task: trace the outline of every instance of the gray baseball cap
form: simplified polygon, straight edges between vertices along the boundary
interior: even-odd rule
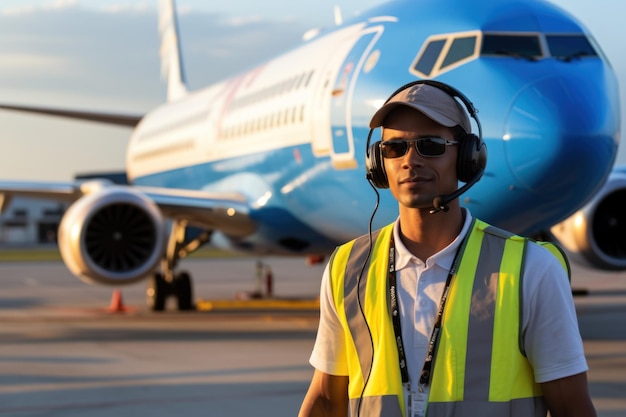
[[[385,118],[392,110],[399,106],[403,105],[416,109],[434,121],[446,127],[453,127],[457,125],[464,129],[466,133],[471,133],[471,127],[470,121],[466,112],[460,103],[448,93],[438,88],[428,84],[416,84],[406,88],[395,95],[374,114],[370,122],[370,128],[374,128],[382,126]]]

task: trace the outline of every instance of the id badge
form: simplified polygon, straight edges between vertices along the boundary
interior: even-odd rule
[[[427,398],[427,392],[418,392],[410,391],[408,400],[409,406],[409,411],[408,415],[411,417],[424,417],[426,408]]]

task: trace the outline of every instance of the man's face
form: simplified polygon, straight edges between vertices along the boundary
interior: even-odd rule
[[[444,155],[436,157],[425,157],[420,155],[412,142],[406,154],[396,158],[384,158],[384,164],[389,183],[390,190],[399,203],[401,207],[427,209],[432,208],[433,199],[439,195],[451,193],[458,188],[456,165],[458,146],[447,146]],[[383,142],[395,139],[402,139],[409,140],[424,137],[439,137],[452,141],[454,140],[452,130],[433,121],[417,110],[404,106],[399,106],[386,117],[383,129]]]

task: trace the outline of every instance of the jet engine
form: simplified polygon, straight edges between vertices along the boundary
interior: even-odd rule
[[[601,190],[580,210],[567,219],[552,228],[551,232],[572,256],[597,268],[608,270],[626,270],[626,171],[618,171],[614,170]]]
[[[147,277],[152,271],[162,256],[165,240],[164,225],[162,216],[157,206],[149,199],[139,192],[122,187],[108,186],[96,190],[82,197],[69,207],[64,216],[59,227],[59,247],[63,260],[71,272],[86,282],[113,285],[121,285],[133,283]]]

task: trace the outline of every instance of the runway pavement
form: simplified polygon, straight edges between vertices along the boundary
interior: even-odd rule
[[[274,299],[292,302],[291,305],[257,303],[255,307],[219,308],[220,302],[237,300],[263,287],[257,280],[255,259],[186,260],[184,264],[194,276],[196,298],[218,302],[218,308],[209,311],[150,313],[144,307],[144,283],[121,288],[124,312],[108,312],[113,288],[86,285],[71,276],[62,263],[0,264],[0,416],[156,416],[295,416],[313,373],[307,361],[314,340],[318,317],[315,302],[324,265],[306,266],[303,260],[271,258],[265,262],[272,267]],[[572,283],[574,288],[587,291],[588,295],[575,297],[580,324],[590,368],[589,379],[591,393],[600,417],[626,416],[626,273],[599,273],[576,268]]]
[[[590,392],[599,417],[621,417],[626,416],[626,272],[600,272],[592,271],[573,265],[572,288],[589,290],[589,294],[575,297],[580,330],[584,343],[586,355],[590,369],[588,373]]]

